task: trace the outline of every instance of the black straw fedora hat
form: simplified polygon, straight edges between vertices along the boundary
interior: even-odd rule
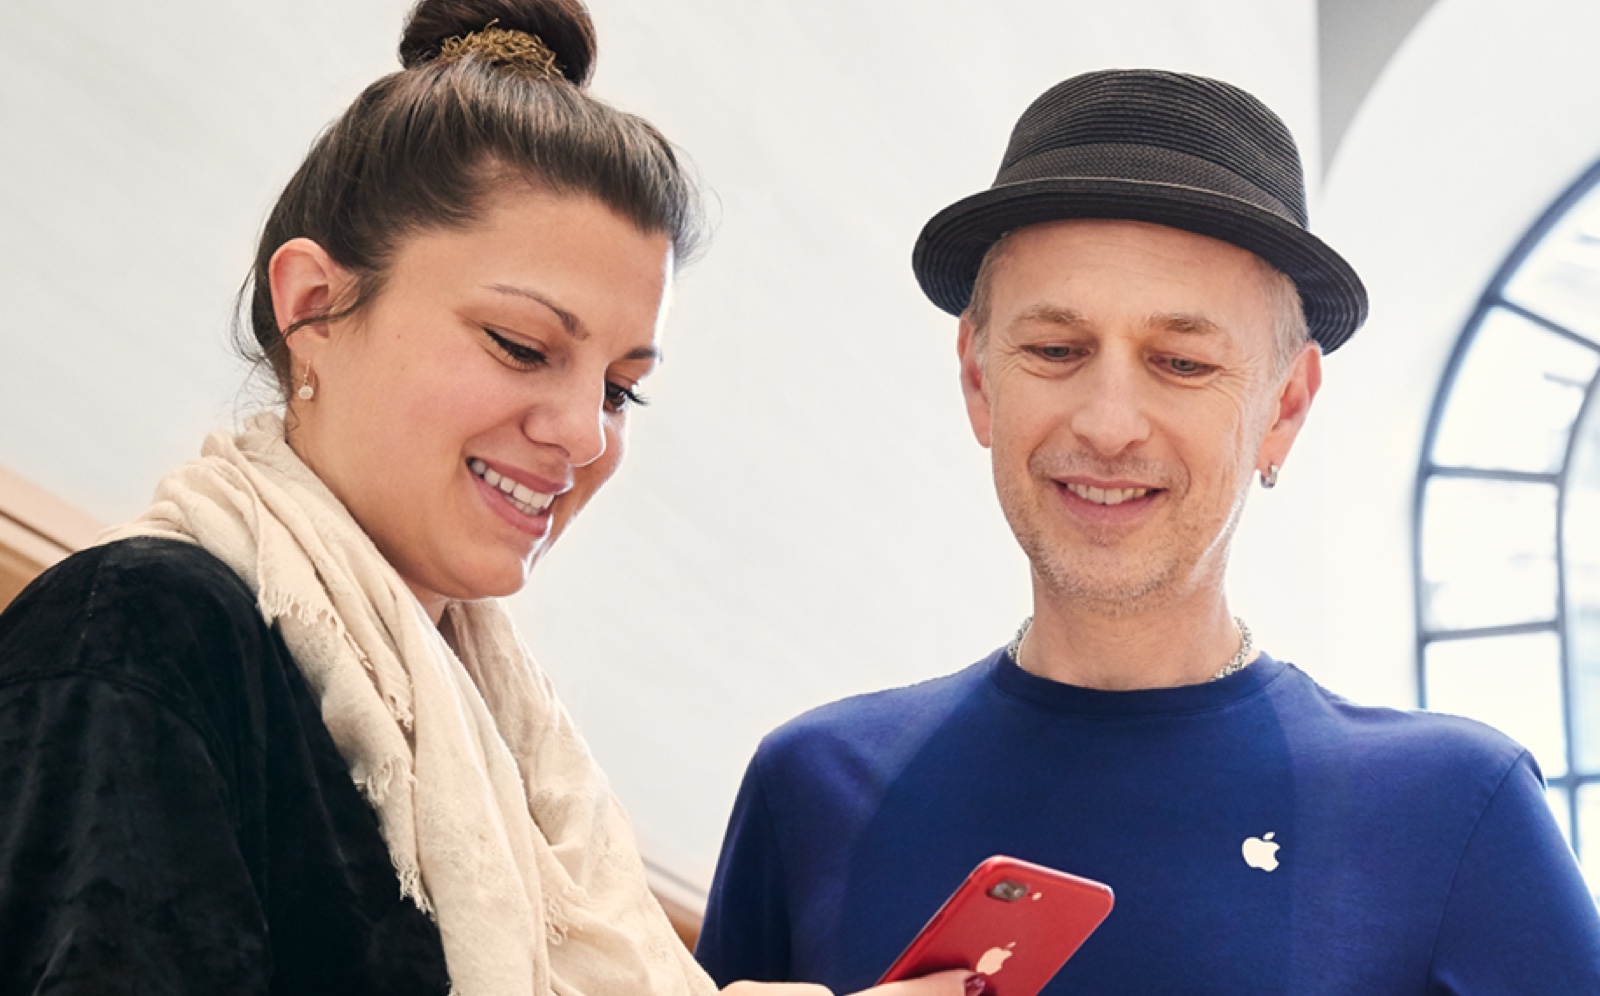
[[[913,268],[924,291],[939,308],[956,315],[966,308],[983,255],[1006,233],[1031,224],[1067,218],[1119,219],[1155,223],[1209,236],[1248,249],[1287,275],[1299,291],[1311,336],[1329,353],[1343,344],[1367,317],[1367,295],[1352,267],[1308,230],[1302,168],[1294,141],[1284,123],[1258,100],[1234,86],[1206,78],[1147,69],[1090,72],[1062,82],[1038,98],[1018,120],[993,187],[956,202],[930,219],[913,252]]]

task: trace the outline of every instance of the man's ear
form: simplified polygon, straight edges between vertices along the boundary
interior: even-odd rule
[[[958,350],[961,385],[971,426],[979,443],[987,449],[991,444],[991,413],[985,377],[984,353],[987,346],[987,337],[978,335],[969,313],[963,313],[959,321]]]
[[[1308,342],[1300,351],[1279,390],[1275,403],[1275,413],[1258,452],[1258,470],[1264,470],[1270,465],[1283,465],[1303,425],[1322,380],[1320,347]]]
[[[307,238],[295,238],[279,246],[269,262],[268,273],[275,317],[280,330],[288,330],[297,323],[329,314],[349,282],[347,274],[317,242]],[[314,322],[301,326],[287,340],[291,353],[303,362],[310,362],[328,339],[329,329],[325,323]]]

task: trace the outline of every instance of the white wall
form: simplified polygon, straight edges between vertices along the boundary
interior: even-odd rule
[[[1439,0],[1390,63],[1349,130],[1325,181],[1312,222],[1360,271],[1372,296],[1372,317],[1365,329],[1324,364],[1328,380],[1281,489],[1256,501],[1237,550],[1236,589],[1270,645],[1304,662],[1324,683],[1361,701],[1410,706],[1416,703],[1415,630],[1411,568],[1414,488],[1427,417],[1448,355],[1486,285],[1534,220],[1600,155],[1600,116],[1594,112],[1600,77],[1592,43],[1600,36],[1600,6],[1586,0]]]
[[[104,0],[69,5],[45,0],[10,0],[0,5],[0,305],[0,461],[110,521],[141,509],[162,469],[192,454],[205,427],[232,420],[244,374],[225,346],[231,296],[249,268],[252,235],[318,129],[368,81],[389,68],[403,0],[124,3]]]
[[[719,201],[720,235],[708,258],[684,278],[652,407],[638,419],[629,465],[542,569],[517,609],[657,858],[695,879],[707,877],[738,775],[761,733],[797,711],[838,695],[954,670],[1004,641],[1026,608],[1025,571],[991,499],[985,455],[969,439],[955,386],[954,323],[922,300],[909,271],[909,248],[924,219],[954,198],[989,184],[1014,116],[1043,88],[1082,69],[1147,64],[1218,75],[1252,90],[1281,112],[1317,162],[1312,0],[1062,0],[965,4],[936,0],[594,0],[603,45],[596,92],[651,117],[689,151]],[[391,61],[404,0],[166,0],[156,9],[109,0],[12,0],[0,5],[0,376],[0,461],[110,521],[136,513],[161,472],[193,453],[206,429],[235,417],[244,375],[224,345],[231,295],[247,268],[258,223],[315,132]],[[1270,649],[1304,660],[1331,685],[1389,695],[1409,681],[1409,658],[1388,644],[1371,657],[1358,652],[1337,613],[1353,591],[1407,585],[1404,572],[1371,582],[1366,561],[1399,570],[1405,543],[1379,515],[1370,558],[1328,509],[1353,487],[1404,504],[1414,455],[1369,467],[1365,449],[1315,425],[1371,415],[1341,384],[1384,383],[1391,334],[1377,323],[1329,363],[1328,399],[1279,491],[1254,503],[1236,556],[1237,600]],[[1409,166],[1378,147],[1410,126],[1379,129],[1362,115],[1316,219],[1374,280],[1378,312],[1397,311],[1385,234],[1371,235],[1382,172]],[[1409,358],[1414,391],[1432,390],[1438,351]],[[1441,275],[1477,281],[1470,266]]]
[[[722,229],[710,256],[684,280],[667,346],[671,358],[650,388],[658,405],[637,422],[630,469],[544,568],[525,597],[537,644],[658,855],[693,876],[708,877],[728,803],[757,738],[799,710],[839,696],[952,671],[1005,642],[1027,608],[1026,569],[993,502],[985,454],[969,437],[956,385],[953,322],[922,299],[908,265],[914,235],[937,208],[990,183],[1014,119],[1040,91],[1075,72],[1115,65],[1155,65],[1220,75],[1255,91],[1279,109],[1305,141],[1315,136],[1312,5],[1293,2],[998,3],[976,8],[944,3],[766,2],[699,8],[657,4],[598,7],[605,51],[596,89],[649,114],[691,152],[721,202]]]

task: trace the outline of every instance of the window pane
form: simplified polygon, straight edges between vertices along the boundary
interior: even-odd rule
[[[1424,502],[1422,556],[1424,623],[1429,632],[1553,620],[1556,614],[1557,586],[1555,555],[1556,488],[1552,485],[1435,476],[1428,481]]]
[[[1531,751],[1547,778],[1566,774],[1565,745],[1561,708],[1561,683],[1558,639],[1554,632],[1500,637],[1436,642],[1427,646],[1425,661],[1426,700],[1429,710],[1470,717],[1491,725]]]
[[[1567,646],[1574,693],[1573,710],[1578,763],[1582,772],[1600,772],[1600,399],[1593,401],[1579,426],[1566,483],[1564,521],[1564,567],[1565,573]]]
[[[1600,358],[1600,354],[1548,331],[1512,312],[1498,309],[1487,314],[1456,377],[1434,445],[1433,461],[1439,465],[1554,473],[1562,468],[1573,423]]]
[[[1578,853],[1580,860],[1584,862],[1584,872],[1592,894],[1600,895],[1600,785],[1590,784],[1578,788]]]
[[[1519,269],[1505,291],[1506,298],[1600,343],[1600,186],[1592,190],[1558,222]]]

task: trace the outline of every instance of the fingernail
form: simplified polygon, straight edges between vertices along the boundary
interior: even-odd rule
[[[987,988],[987,978],[980,974],[975,973],[968,976],[964,984],[964,990],[965,996],[980,996]]]

